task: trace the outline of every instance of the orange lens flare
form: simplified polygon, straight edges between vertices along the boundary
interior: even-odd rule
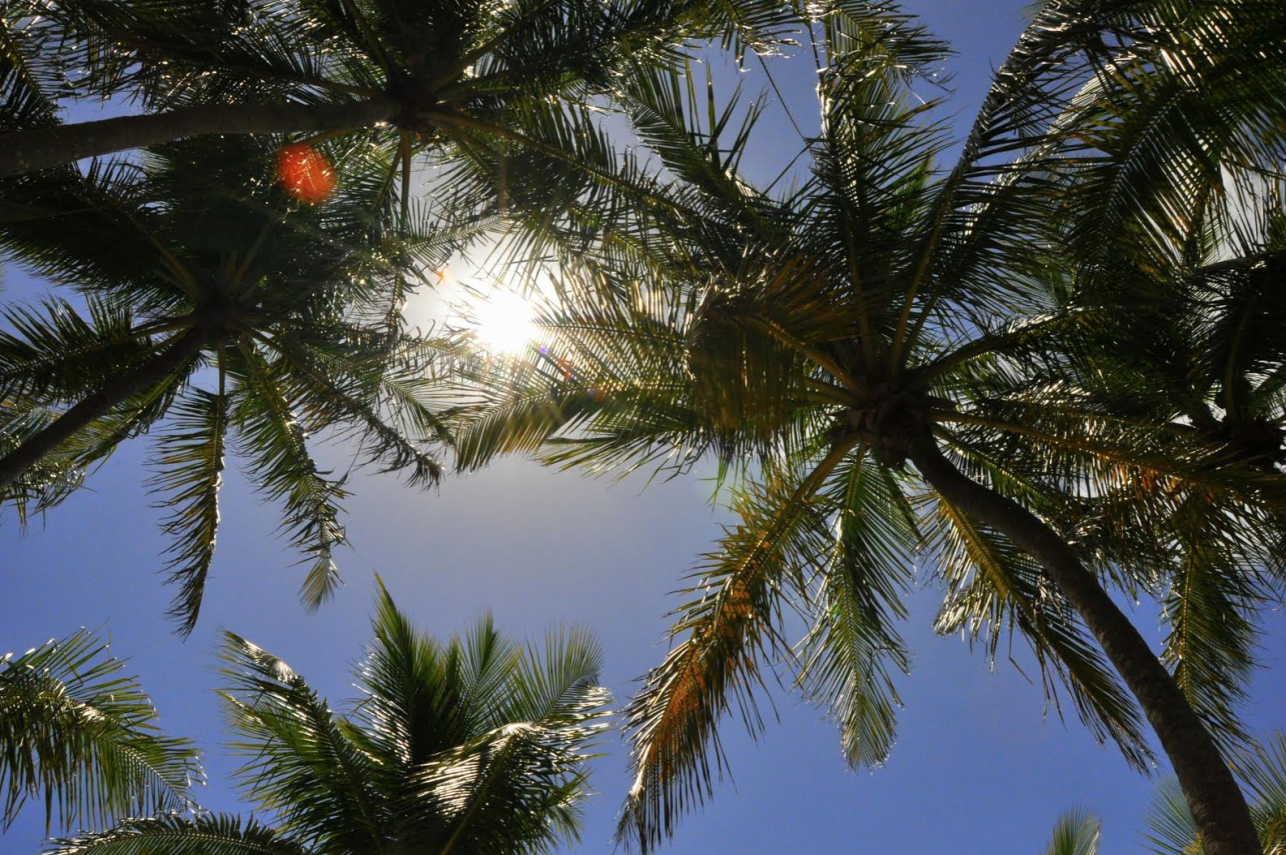
[[[282,187],[294,197],[308,204],[317,204],[329,197],[336,185],[336,175],[327,157],[311,146],[302,143],[286,146],[279,151],[277,157],[278,180]]]

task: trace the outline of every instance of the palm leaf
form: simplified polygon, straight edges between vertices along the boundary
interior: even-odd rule
[[[135,329],[127,306],[100,300],[91,300],[84,316],[65,300],[49,299],[38,308],[17,306],[5,310],[4,319],[9,328],[0,333],[0,395],[38,395],[50,405],[75,402],[85,390],[138,365],[159,351],[146,334]]]
[[[282,661],[237,635],[226,633],[223,653],[226,688],[221,692],[230,727],[237,739],[229,747],[245,760],[235,773],[242,793],[262,809],[274,813],[282,829],[293,834],[309,846],[341,845],[359,850],[379,845],[393,820],[375,797],[373,764],[344,733],[343,723],[305,681]]]
[[[181,585],[169,614],[179,623],[179,632],[186,637],[195,626],[214,554],[219,518],[218,498],[225,461],[229,406],[228,395],[191,388],[172,410],[172,421],[158,441],[159,453],[156,463],[160,470],[151,482],[153,491],[167,495],[161,506],[171,509],[163,524],[163,531],[176,541],[167,548],[169,582]]]
[[[1253,796],[1252,812],[1265,855],[1279,855],[1286,850],[1286,735],[1279,731],[1245,749],[1234,761],[1234,766],[1249,794]]]
[[[841,746],[850,766],[876,766],[885,760],[894,740],[895,711],[901,702],[889,671],[908,672],[911,658],[889,621],[906,617],[900,597],[912,581],[908,559],[919,537],[912,519],[898,510],[906,502],[893,475],[859,453],[852,464],[838,473],[828,493],[839,509],[830,564],[819,577],[813,628],[801,646],[804,663],[799,679],[812,700],[829,709],[841,730]]]
[[[503,723],[463,744],[435,754],[415,770],[409,796],[434,800],[450,833],[440,851],[445,854],[459,847],[478,852],[550,851],[562,840],[578,840],[579,808],[587,775],[583,765],[590,756],[584,753],[606,729],[604,706],[611,695],[596,684],[601,655],[596,641],[582,630],[547,634],[543,651],[531,645],[513,658],[513,666],[505,670],[507,698],[500,698],[495,712]]]
[[[125,663],[107,655],[107,646],[83,629],[69,637],[33,648],[20,656],[5,655],[0,675],[0,788],[4,793],[3,825],[7,828],[29,796],[44,799],[47,829],[56,811],[61,826],[73,827],[81,823],[103,825],[143,812],[185,809],[192,805],[189,794],[194,778],[201,779],[197,750],[188,740],[164,737],[155,723],[158,715],[134,678],[120,674]]]
[[[984,636],[989,655],[994,657],[1005,628],[1021,632],[1036,656],[1046,694],[1058,709],[1057,682],[1065,684],[1079,716],[1097,740],[1113,739],[1130,764],[1145,770],[1151,757],[1141,730],[1142,721],[1134,702],[1109,669],[1097,647],[1086,636],[1080,621],[1049,582],[1036,562],[998,533],[985,528],[941,498],[926,505],[925,529],[931,532],[930,553],[935,556],[939,574],[948,582],[948,594],[934,627],[940,633],[966,632],[972,641]]]
[[[0,494],[0,507],[14,509],[20,526],[26,525],[29,516],[51,508],[72,494],[82,484],[84,472],[72,457],[49,455],[6,486]],[[10,398],[0,398],[0,454],[7,454],[48,426],[56,416],[54,412],[33,402]]]
[[[302,552],[309,569],[301,590],[301,599],[307,608],[315,608],[331,596],[340,581],[332,556],[333,548],[344,541],[344,531],[338,521],[339,509],[337,502],[346,495],[341,481],[327,479],[312,459],[305,444],[305,432],[295,411],[293,396],[283,382],[282,368],[268,363],[258,351],[244,346],[241,350],[248,372],[247,383],[231,416],[239,434],[243,453],[251,459],[251,475],[270,499],[283,502],[283,527],[293,546]]]
[[[762,727],[754,698],[755,685],[762,682],[762,660],[773,651],[783,649],[779,631],[781,601],[788,588],[803,589],[802,568],[821,562],[830,538],[818,538],[817,511],[810,506],[813,493],[853,448],[850,442],[831,451],[805,478],[745,490],[734,508],[742,522],[725,534],[720,551],[708,554],[692,575],[696,583],[682,592],[697,599],[676,609],[681,619],[670,629],[670,638],[682,638],[662,663],[647,674],[643,688],[626,708],[626,731],[631,742],[631,765],[636,776],[618,824],[617,840],[649,850],[670,835],[679,816],[712,796],[714,770],[721,772],[726,764],[718,739],[717,724],[734,702],[752,735]]]
[[[1145,820],[1149,832],[1143,836],[1150,849],[1159,855],[1199,855],[1203,852],[1197,828],[1177,781],[1171,777],[1159,783]]]
[[[299,843],[252,819],[244,821],[236,817],[222,814],[203,814],[190,819],[172,815],[163,815],[153,818],[131,819],[108,831],[86,834],[79,837],[54,840],[44,851],[45,855],[307,855],[311,851]]]

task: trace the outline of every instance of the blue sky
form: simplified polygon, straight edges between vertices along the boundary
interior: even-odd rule
[[[78,495],[21,535],[10,517],[0,528],[0,651],[21,650],[84,626],[101,627],[153,696],[168,732],[191,736],[205,747],[210,784],[197,797],[212,809],[236,810],[215,687],[217,629],[230,628],[284,658],[337,706],[354,695],[347,672],[367,638],[375,572],[419,625],[437,634],[450,634],[489,606],[509,633],[534,636],[556,622],[588,625],[602,638],[606,657],[604,680],[624,703],[636,678],[664,655],[665,614],[676,602],[667,595],[696,555],[708,547],[726,517],[708,504],[710,486],[696,476],[643,487],[639,478],[615,485],[508,460],[475,475],[451,478],[435,493],[409,492],[389,476],[357,476],[345,519],[353,548],[338,555],[347,586],[317,614],[304,614],[295,597],[302,573],[275,532],[277,511],[261,503],[233,470],[225,485],[221,537],[200,626],[187,642],[176,640],[163,616],[171,592],[160,585],[158,517],[145,490],[145,438],[125,445]],[[723,729],[733,774],[706,809],[685,819],[667,853],[890,852],[1041,853],[1057,813],[1080,804],[1104,817],[1107,851],[1141,851],[1140,816],[1153,791],[1149,781],[1131,772],[1114,749],[1097,746],[1072,717],[1063,725],[1032,684],[1003,660],[994,672],[958,638],[935,638],[930,629],[937,593],[930,583],[914,597],[905,633],[915,654],[912,675],[903,681],[898,743],[884,769],[851,773],[844,768],[835,731],[817,711],[785,691],[771,693],[779,716],[756,745],[730,720]],[[1023,24],[1020,2],[910,2],[906,5],[956,46],[953,111],[964,124]],[[606,854],[627,780],[623,746],[612,736],[594,770],[597,795],[587,808],[584,842],[571,851]],[[1276,613],[1267,616],[1262,670],[1252,688],[1247,718],[1258,734],[1284,726],[1286,691],[1275,676],[1285,633]],[[745,167],[755,177],[773,176],[797,149],[785,117],[772,112]],[[810,63],[777,68],[781,85],[800,124],[813,124]],[[35,852],[42,837],[42,818],[33,809],[0,840],[2,853]],[[4,299],[27,297],[41,287],[6,269]],[[1135,611],[1136,622],[1151,638],[1159,638],[1155,609],[1146,604]],[[336,468],[349,465],[343,448],[319,452]],[[751,73],[748,91],[764,83]]]

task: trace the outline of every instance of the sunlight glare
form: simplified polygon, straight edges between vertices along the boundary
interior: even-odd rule
[[[536,333],[531,304],[513,291],[496,289],[485,299],[480,299],[473,305],[474,333],[479,341],[490,351],[509,355],[516,355],[522,352],[532,340]]]

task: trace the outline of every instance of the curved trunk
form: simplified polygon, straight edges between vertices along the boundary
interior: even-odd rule
[[[1015,502],[966,476],[944,456],[931,436],[922,435],[907,440],[908,456],[928,483],[947,501],[1011,539],[1041,564],[1085,622],[1141,706],[1172,765],[1199,830],[1206,855],[1261,855],[1262,851],[1244,796],[1210,735],[1156,655],[1071,548],[1056,532]]]
[[[0,459],[0,491],[64,441],[129,398],[158,384],[199,352],[206,341],[206,332],[195,328],[181,335],[166,349],[135,369],[119,376],[86,397],[62,414],[56,420]]]
[[[399,108],[395,101],[385,98],[338,104],[202,105],[153,114],[135,115],[0,134],[0,177],[31,172],[83,159],[204,134],[243,134],[309,132],[365,127],[391,118]]]

